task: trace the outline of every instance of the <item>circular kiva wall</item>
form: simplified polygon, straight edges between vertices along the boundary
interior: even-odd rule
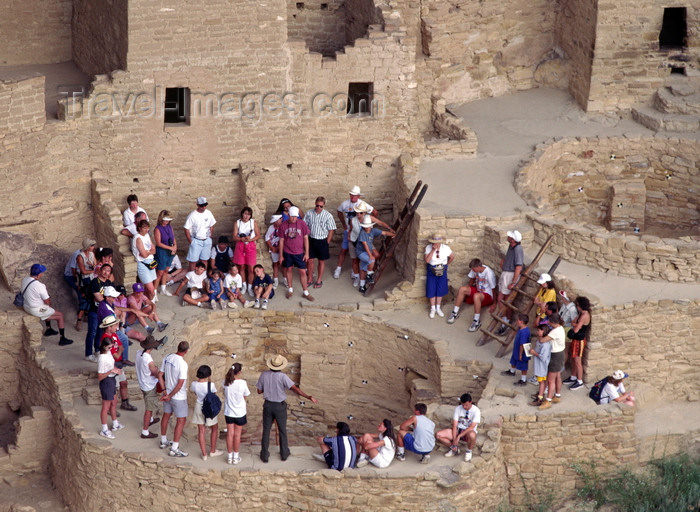
[[[614,271],[620,274],[660,280],[694,282],[700,278],[700,144],[693,140],[673,139],[578,138],[560,140],[543,148],[517,173],[515,181],[516,191],[530,204],[538,208],[537,213],[530,216],[539,241],[554,233],[555,238],[550,250],[572,261]]]

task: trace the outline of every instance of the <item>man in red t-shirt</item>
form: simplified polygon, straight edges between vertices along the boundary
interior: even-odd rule
[[[105,330],[101,339],[108,338],[112,340],[112,348],[110,349],[115,362],[115,366],[119,368],[123,368],[123,347],[117,333],[119,326],[119,320],[113,315],[109,315],[103,319],[100,328]],[[126,378],[123,372],[116,376],[116,381],[119,385],[121,400],[121,409],[129,411],[136,411],[137,407],[130,405]]]
[[[278,231],[280,237],[279,246],[279,252],[283,258],[283,265],[289,286],[286,296],[287,300],[293,296],[293,278],[292,267],[298,267],[303,293],[303,297],[310,301],[315,301],[314,297],[310,295],[308,289],[307,266],[307,262],[309,258],[309,235],[310,231],[308,226],[303,220],[299,218],[299,211],[297,207],[292,206],[289,210],[289,219],[281,224]]]

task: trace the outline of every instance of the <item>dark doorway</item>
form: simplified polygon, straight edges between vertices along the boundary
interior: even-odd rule
[[[164,124],[170,124],[187,123],[189,120],[189,108],[190,92],[189,88],[181,88],[166,88],[164,107]]]
[[[673,49],[682,48],[687,45],[687,32],[686,9],[685,7],[664,8],[663,23],[659,38],[660,49]]]
[[[372,107],[373,83],[349,83],[348,92],[348,97],[347,114],[359,114],[372,115]]]

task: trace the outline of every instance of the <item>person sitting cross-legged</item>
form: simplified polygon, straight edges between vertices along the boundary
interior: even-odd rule
[[[385,468],[390,465],[395,455],[396,447],[396,440],[392,422],[385,418],[377,427],[378,434],[364,433],[357,441],[359,446],[358,450],[359,454],[356,467],[360,468],[370,463],[379,468]]]

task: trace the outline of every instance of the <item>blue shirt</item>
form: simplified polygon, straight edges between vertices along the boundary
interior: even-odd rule
[[[531,335],[529,327],[527,326],[517,331],[514,341],[513,350],[513,358],[524,361],[528,361],[531,355],[523,353],[523,359],[520,358],[520,347],[524,344],[530,342]]]
[[[374,227],[368,232],[363,228],[358,236],[356,250],[358,253],[362,252],[362,253],[366,252],[364,246],[362,242],[366,242],[369,248],[370,252],[374,250],[373,241],[375,237],[382,234],[381,230]]]

